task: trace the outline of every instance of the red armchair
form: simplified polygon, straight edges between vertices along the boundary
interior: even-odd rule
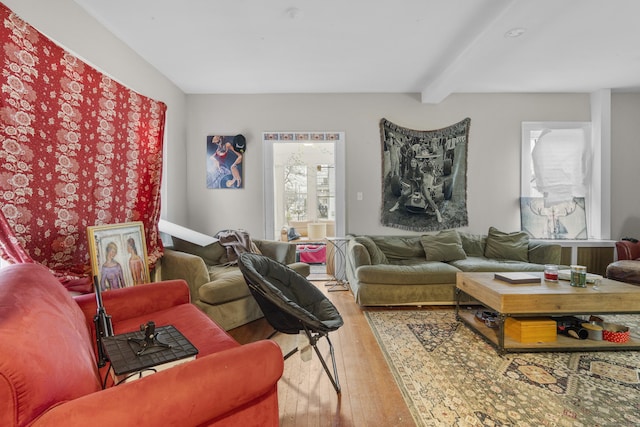
[[[634,242],[626,240],[621,240],[616,242],[617,260],[640,260],[640,242],[636,241]]]
[[[621,240],[616,242],[617,261],[612,263],[607,266],[606,273],[607,278],[624,282],[636,284],[640,284],[640,242],[636,241]]]
[[[0,410],[0,425],[5,426],[88,426],[209,426],[277,426],[279,422],[277,395],[277,382],[283,372],[283,358],[279,347],[271,341],[262,341],[242,346],[193,305],[189,303],[189,291],[185,281],[177,280],[108,291],[103,294],[104,305],[111,316],[116,334],[137,330],[141,325],[152,319],[157,325],[172,324],[200,350],[197,359],[131,382],[102,389],[101,383],[109,366],[97,369],[93,322],[96,308],[95,295],[82,295],[74,300],[54,276],[45,268],[36,264],[18,264],[0,269]]]

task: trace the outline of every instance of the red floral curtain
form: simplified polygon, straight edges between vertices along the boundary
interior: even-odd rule
[[[46,266],[56,273],[67,287],[82,290],[91,290],[87,226],[142,221],[145,228],[149,261],[152,265],[163,253],[157,225],[160,213],[160,192],[162,161],[162,144],[166,105],[138,94],[87,65],[23,21],[0,2],[1,85],[0,100],[0,248],[3,258],[15,263],[36,262]]]

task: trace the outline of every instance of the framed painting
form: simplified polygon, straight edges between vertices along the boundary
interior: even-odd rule
[[[149,275],[144,227],[142,222],[130,222],[110,225],[92,226],[87,228],[90,253],[90,259],[93,275],[98,281],[101,291],[133,286],[150,282]]]
[[[521,224],[522,230],[528,233],[531,237],[539,239],[549,239],[553,240],[564,239],[588,239],[586,218],[585,199],[581,197],[575,197],[570,200],[561,202],[551,203],[542,197],[521,197],[520,201],[521,209]]]
[[[243,158],[246,147],[246,141],[243,135],[221,135],[210,135],[206,137],[207,155],[206,165],[207,175],[207,189],[238,189],[243,188]]]

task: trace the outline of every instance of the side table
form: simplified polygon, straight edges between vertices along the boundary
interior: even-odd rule
[[[349,290],[348,281],[346,278],[346,246],[349,239],[345,237],[326,237],[327,245],[327,251],[326,255],[327,263],[327,273],[329,273],[329,264],[331,261],[333,268],[332,275],[334,279],[325,284],[329,287],[328,292],[339,291],[345,291]]]
[[[172,324],[156,328],[154,326],[150,336],[146,336],[147,329],[103,338],[103,343],[105,350],[110,361],[115,385],[143,377],[145,372],[150,373],[159,371],[194,359],[198,352],[188,339],[183,336]],[[144,347],[145,342],[151,342],[151,347]]]

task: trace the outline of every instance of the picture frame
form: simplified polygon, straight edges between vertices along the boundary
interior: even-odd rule
[[[147,249],[143,222],[129,222],[109,225],[91,226],[87,227],[91,266],[93,275],[102,291],[132,286],[150,282],[149,266],[147,260]]]
[[[531,237],[537,239],[564,240],[568,239],[577,240],[584,240],[588,239],[586,215],[586,206],[584,197],[575,197],[570,200],[554,203],[550,203],[542,197],[520,197],[521,223],[521,229],[527,233]]]
[[[206,136],[206,172],[207,189],[240,189],[244,188],[244,166],[243,159],[246,148],[246,139],[242,134],[234,135],[229,135],[215,134]]]

